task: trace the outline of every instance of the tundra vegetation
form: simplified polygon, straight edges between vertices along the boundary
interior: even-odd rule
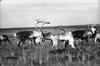
[[[13,37],[13,32],[14,34],[17,30],[20,31],[20,29],[14,30],[16,29],[10,30],[9,29],[7,30],[3,33],[4,32],[0,33],[0,34],[4,33],[8,35],[11,42],[12,46],[10,46],[9,42],[2,42],[0,45],[0,66],[100,66],[100,43],[99,41],[95,43],[94,40],[94,38],[88,38],[88,41],[87,45],[85,41],[75,41],[77,48],[75,49],[71,48],[71,46],[69,45],[65,48],[64,44],[61,43],[63,42],[58,42],[57,48],[52,49],[52,42],[51,44],[49,40],[47,40],[43,43],[39,44],[34,45],[36,44],[31,45],[29,41],[27,39],[26,41],[23,45],[22,43],[21,46],[23,48],[18,47],[16,41],[18,40]],[[44,33],[46,31],[51,31],[53,33],[58,33],[60,32],[52,29],[53,28],[49,29],[45,29],[47,28],[43,29]],[[71,29],[67,29],[65,30],[77,29],[79,28],[69,28]],[[66,41],[65,46],[67,43]],[[10,31],[12,32],[9,32]]]

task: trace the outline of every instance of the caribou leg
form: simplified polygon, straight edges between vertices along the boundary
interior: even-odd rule
[[[97,36],[95,39],[95,44],[97,40]]]
[[[57,46],[58,40],[53,40],[53,43],[52,50],[55,46],[57,49]]]
[[[37,37],[34,37],[32,38],[35,45],[36,45],[36,41],[35,43]]]
[[[70,44],[72,48],[76,48],[74,42],[69,41],[69,46]]]
[[[65,45],[65,49],[66,49],[69,43],[69,41],[67,39],[64,43]]]
[[[33,45],[32,40],[30,37],[29,40],[31,43],[31,49]]]
[[[32,39],[28,39],[31,41],[31,45],[34,45],[32,43]]]
[[[22,41],[19,41],[18,43],[18,47],[20,47],[21,49],[21,46],[20,45]]]

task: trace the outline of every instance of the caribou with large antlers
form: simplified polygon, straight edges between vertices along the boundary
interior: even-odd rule
[[[40,21],[42,20],[36,20],[37,22],[35,26],[35,28],[36,30],[32,32],[34,33],[29,36],[31,38],[35,37],[36,38],[34,42],[35,44],[40,43],[45,41],[45,37],[49,34],[48,33],[44,33],[42,30],[42,27],[46,24],[50,24],[50,22]],[[42,23],[41,27],[38,29],[37,30],[37,25],[40,23]]]
[[[14,37],[18,39],[18,42],[17,43],[20,48],[20,43],[22,42],[24,44],[26,40],[30,40],[31,42],[32,45],[32,38],[34,41],[35,46],[37,43],[43,42],[42,41],[44,38],[44,34],[41,28],[41,27],[43,27],[44,24],[51,24],[49,22],[39,21],[41,20],[36,20],[37,22],[35,26],[35,30],[31,31],[21,31],[14,33]],[[42,26],[41,25],[40,29],[37,28],[37,25],[40,23],[42,23]]]

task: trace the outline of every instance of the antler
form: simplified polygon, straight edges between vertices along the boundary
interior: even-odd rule
[[[44,25],[46,24],[50,24],[50,22],[45,22],[44,20],[36,19],[35,19],[37,22],[35,26],[35,29],[38,30],[37,27],[38,24],[41,23],[42,23],[41,27],[38,29],[41,31],[43,30],[41,30]]]
[[[37,22],[35,26],[36,31],[37,30],[37,26],[39,23],[43,23],[45,21],[41,21],[40,19],[35,19]]]
[[[46,22],[44,21],[41,26],[39,30],[43,33],[41,34],[44,35],[44,32],[42,30],[43,25],[48,24],[50,24],[50,22]],[[43,35],[43,41],[45,41],[45,37]]]
[[[46,24],[50,24],[50,22],[45,22],[41,25],[40,29],[40,31],[42,27]]]

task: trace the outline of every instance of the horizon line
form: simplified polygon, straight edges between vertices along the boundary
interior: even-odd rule
[[[51,26],[44,26],[41,28],[48,28],[53,27],[51,28],[59,26],[68,27],[72,27],[77,26],[75,27],[80,26],[87,26],[92,24],[85,24],[83,25],[69,25],[65,26],[67,25],[63,25]],[[21,29],[26,28],[36,28],[34,27],[14,27],[2,28],[0,26],[0,29],[14,29],[23,28]],[[100,24],[96,24],[94,25],[100,26]],[[37,28],[39,28],[38,26]]]

